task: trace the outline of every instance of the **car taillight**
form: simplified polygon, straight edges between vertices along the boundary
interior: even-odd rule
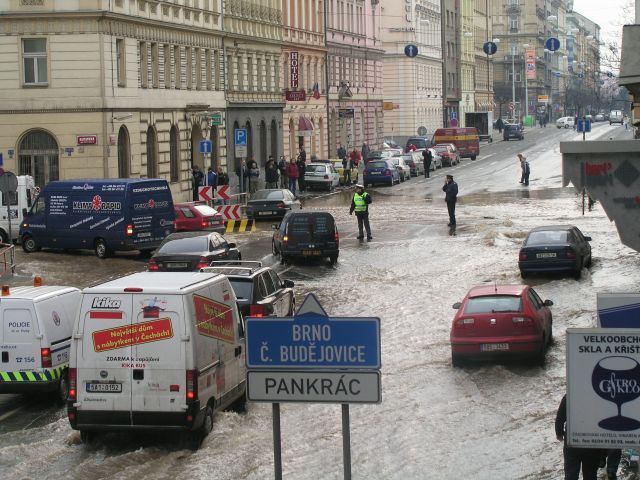
[[[203,228],[207,228],[209,226],[209,222],[208,221],[203,219],[201,222],[201,227]]]
[[[530,324],[532,323],[532,319],[528,317],[516,316],[518,317],[512,317],[512,322],[517,325],[518,324]]]
[[[49,348],[41,348],[41,364],[42,368],[51,368],[52,364],[51,353]]]
[[[199,269],[206,268],[210,266],[209,262],[207,258],[203,256],[203,257],[200,258],[198,264],[197,262],[196,268]]]
[[[336,243],[336,247],[340,246],[339,245],[339,233],[337,229],[337,227],[335,231],[334,238]]]
[[[148,261],[148,270],[151,271],[159,271],[159,267],[155,259],[154,260],[153,258]]]
[[[197,374],[197,370],[186,370],[186,399],[187,403],[191,403],[198,399],[198,391]]]
[[[519,261],[525,261],[529,258],[528,257],[526,253],[527,252],[522,251],[520,251],[519,256]]]
[[[465,327],[474,325],[475,321],[473,318],[466,318],[462,319],[459,319],[457,322],[457,326],[465,328],[463,327]]]
[[[385,177],[386,176],[390,176],[392,173],[390,169],[386,169],[384,172]]]
[[[285,208],[285,203],[283,202],[279,202],[276,206],[276,208]]]
[[[133,234],[133,226],[132,224],[128,224],[126,228],[126,235],[128,236],[132,236]]]
[[[262,317],[264,316],[266,311],[264,305],[256,304],[251,304],[250,307],[250,316],[253,317]]]
[[[570,248],[566,250],[566,258],[571,259],[576,259],[576,253],[572,248],[571,250]]]
[[[77,372],[76,368],[69,368],[68,373],[68,400],[76,400],[77,396]]]
[[[288,235],[284,235],[282,241],[282,243],[283,247],[287,247],[288,245]]]

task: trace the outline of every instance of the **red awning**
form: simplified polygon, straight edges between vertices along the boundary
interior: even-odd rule
[[[299,121],[298,128],[299,132],[307,131],[311,131],[310,132],[314,130],[314,128],[313,124],[309,118],[302,116],[299,119]]]

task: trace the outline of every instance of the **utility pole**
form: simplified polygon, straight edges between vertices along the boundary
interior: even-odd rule
[[[514,107],[514,114],[515,112],[515,46],[512,42],[511,46],[512,66],[512,104]]]

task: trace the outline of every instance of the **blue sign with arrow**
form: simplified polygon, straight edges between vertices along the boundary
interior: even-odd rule
[[[545,48],[550,51],[555,51],[559,50],[560,46],[560,42],[557,38],[553,37],[551,37],[546,40],[545,44]]]
[[[489,42],[485,42],[483,46],[483,50],[486,55],[492,55],[496,53],[497,51],[497,45],[495,42],[487,41]]]
[[[248,368],[271,369],[323,369],[331,368],[346,369],[379,369],[381,364],[380,329],[380,319],[376,317],[329,317],[313,294],[308,294],[294,317],[271,318],[267,317],[256,318],[250,317],[246,319],[246,360]]]
[[[212,144],[211,140],[201,140],[199,145],[201,154],[211,154],[212,152]]]
[[[405,46],[404,51],[405,55],[408,57],[413,58],[417,56],[419,51],[417,46],[413,44],[409,44]]]

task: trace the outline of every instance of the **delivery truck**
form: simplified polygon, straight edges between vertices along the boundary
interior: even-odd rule
[[[493,112],[467,112],[465,115],[465,127],[475,127],[478,131],[480,140],[487,140],[491,143],[493,141],[492,137],[493,127]]]

